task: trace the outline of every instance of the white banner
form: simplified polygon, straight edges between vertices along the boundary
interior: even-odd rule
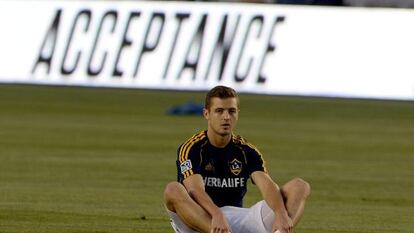
[[[414,70],[412,65],[414,58],[414,10],[313,7],[303,7],[271,5],[176,2],[76,1],[0,1],[0,83],[21,83],[167,89],[190,90],[205,90],[219,84],[229,85],[241,92],[269,94],[306,95],[414,100]]]

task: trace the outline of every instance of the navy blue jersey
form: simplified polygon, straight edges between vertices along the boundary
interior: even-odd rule
[[[178,181],[182,183],[184,179],[194,174],[200,174],[203,178],[206,192],[218,207],[227,206],[231,206],[242,207],[243,202],[243,198],[247,190],[247,182],[251,174],[255,171],[262,171],[266,172],[264,161],[259,151],[251,144],[241,137],[233,135],[230,143],[223,148],[217,148],[210,144],[207,135],[207,130],[194,135],[182,144],[178,149],[177,167]]]

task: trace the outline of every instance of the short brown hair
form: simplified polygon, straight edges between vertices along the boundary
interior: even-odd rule
[[[230,98],[236,98],[237,100],[237,106],[239,109],[239,99],[237,94],[235,90],[232,88],[224,86],[217,86],[213,88],[206,94],[205,103],[205,109],[209,109],[211,105],[211,100],[213,97],[217,97],[221,99]]]

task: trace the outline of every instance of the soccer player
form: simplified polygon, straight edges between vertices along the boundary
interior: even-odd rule
[[[290,181],[281,188],[268,175],[262,155],[255,146],[248,142],[242,136],[236,136],[233,131],[238,121],[239,111],[239,99],[234,89],[223,86],[216,86],[207,93],[203,113],[204,117],[207,121],[207,130],[203,131],[192,136],[178,148],[177,166],[178,182],[172,182],[167,185],[164,194],[165,205],[170,216],[172,226],[176,233],[271,233],[279,231],[281,233],[291,233],[303,214],[305,202],[310,192],[310,185],[299,177]],[[242,203],[246,190],[247,182],[250,177],[262,194],[263,200],[248,208],[243,208]]]

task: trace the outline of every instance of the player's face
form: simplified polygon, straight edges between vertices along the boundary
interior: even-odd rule
[[[214,96],[211,100],[211,105],[209,109],[204,109],[204,116],[207,120],[208,124],[208,130],[212,130],[216,134],[223,136],[230,135],[235,127],[237,123],[238,119],[238,114],[239,112],[237,100],[236,98],[226,98],[222,99]]]

